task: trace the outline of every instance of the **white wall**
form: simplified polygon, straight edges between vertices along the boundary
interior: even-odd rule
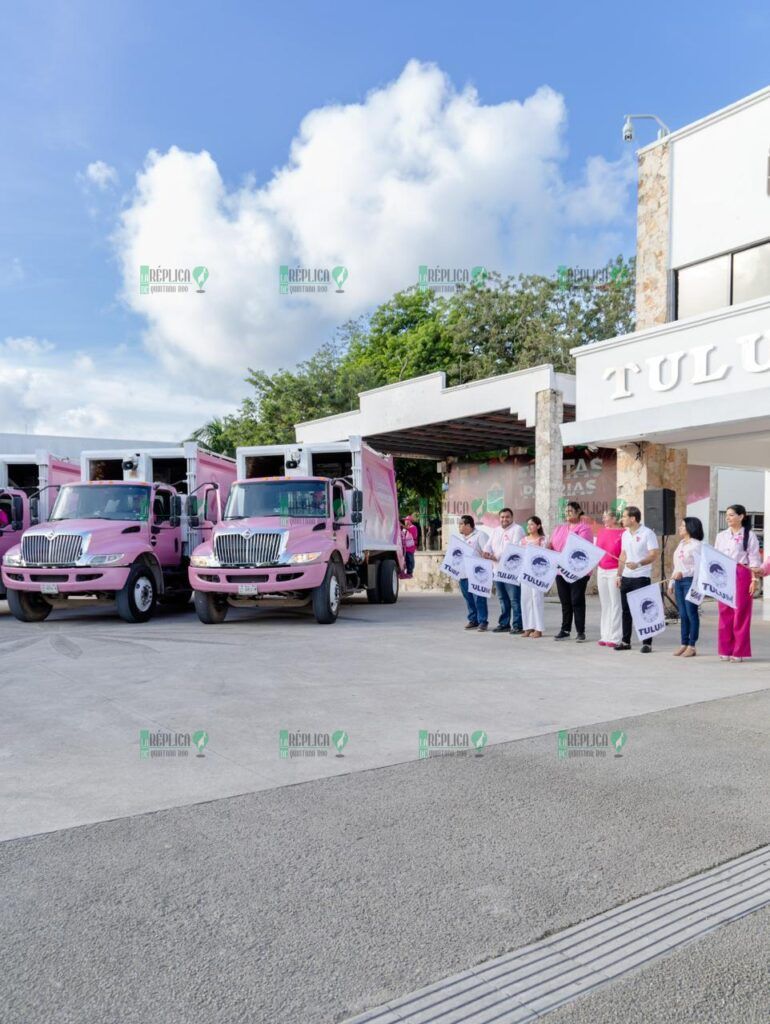
[[[770,90],[765,90],[757,98],[718,115],[673,137],[671,212],[671,266],[675,268],[770,236],[770,198],[767,193],[768,155],[770,144]]]

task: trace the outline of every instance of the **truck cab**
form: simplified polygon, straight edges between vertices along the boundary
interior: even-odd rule
[[[211,533],[214,523],[204,520],[190,523],[183,494],[201,491],[206,509],[219,511],[219,481],[211,479],[192,486],[213,461],[228,490],[235,469],[233,461],[197,451],[196,445],[186,445],[181,455],[174,449],[161,450],[165,465],[153,466],[153,456],[147,453],[82,453],[80,482],[62,486],[47,524],[24,531],[20,543],[5,555],[2,574],[11,611],[21,621],[43,621],[54,608],[65,607],[75,599],[84,597],[101,602],[115,602],[119,616],[129,622],[144,622],[153,615],[157,602],[185,607],[191,598],[187,572],[191,537],[194,545]],[[154,469],[166,480],[146,479]],[[182,474],[175,483],[169,481],[177,474]]]
[[[372,603],[392,603],[397,599],[399,571],[403,564],[392,458],[375,453],[357,438],[335,445],[301,446],[265,446],[237,449],[239,479],[233,484],[221,523],[214,529],[212,539],[198,547],[191,556],[189,577],[199,618],[208,625],[223,622],[230,607],[311,607],[319,624],[335,622],[343,597],[364,590]]]

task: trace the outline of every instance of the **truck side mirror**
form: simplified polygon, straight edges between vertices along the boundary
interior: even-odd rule
[[[363,517],[363,492],[358,489],[353,489],[351,496],[351,522],[354,524],[361,524]]]
[[[177,527],[180,525],[182,512],[182,499],[180,495],[173,495],[171,498],[171,506],[169,523],[171,527]]]
[[[187,514],[189,526],[194,529],[198,529],[200,525],[198,495],[190,495],[187,499]]]
[[[11,526],[12,530],[17,531],[21,530],[23,527],[23,502],[21,496],[17,495],[13,495],[11,501]]]

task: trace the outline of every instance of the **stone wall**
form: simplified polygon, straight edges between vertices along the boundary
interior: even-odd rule
[[[669,268],[670,143],[663,142],[639,155],[638,172],[637,253],[636,260],[636,331],[667,322],[669,318],[668,272]]]

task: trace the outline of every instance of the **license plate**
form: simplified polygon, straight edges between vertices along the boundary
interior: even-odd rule
[[[41,586],[41,593],[48,595],[55,596],[59,594],[59,589],[56,584],[48,583],[43,583]]]
[[[259,592],[258,584],[254,583],[238,584],[238,596],[250,596],[257,595]]]

